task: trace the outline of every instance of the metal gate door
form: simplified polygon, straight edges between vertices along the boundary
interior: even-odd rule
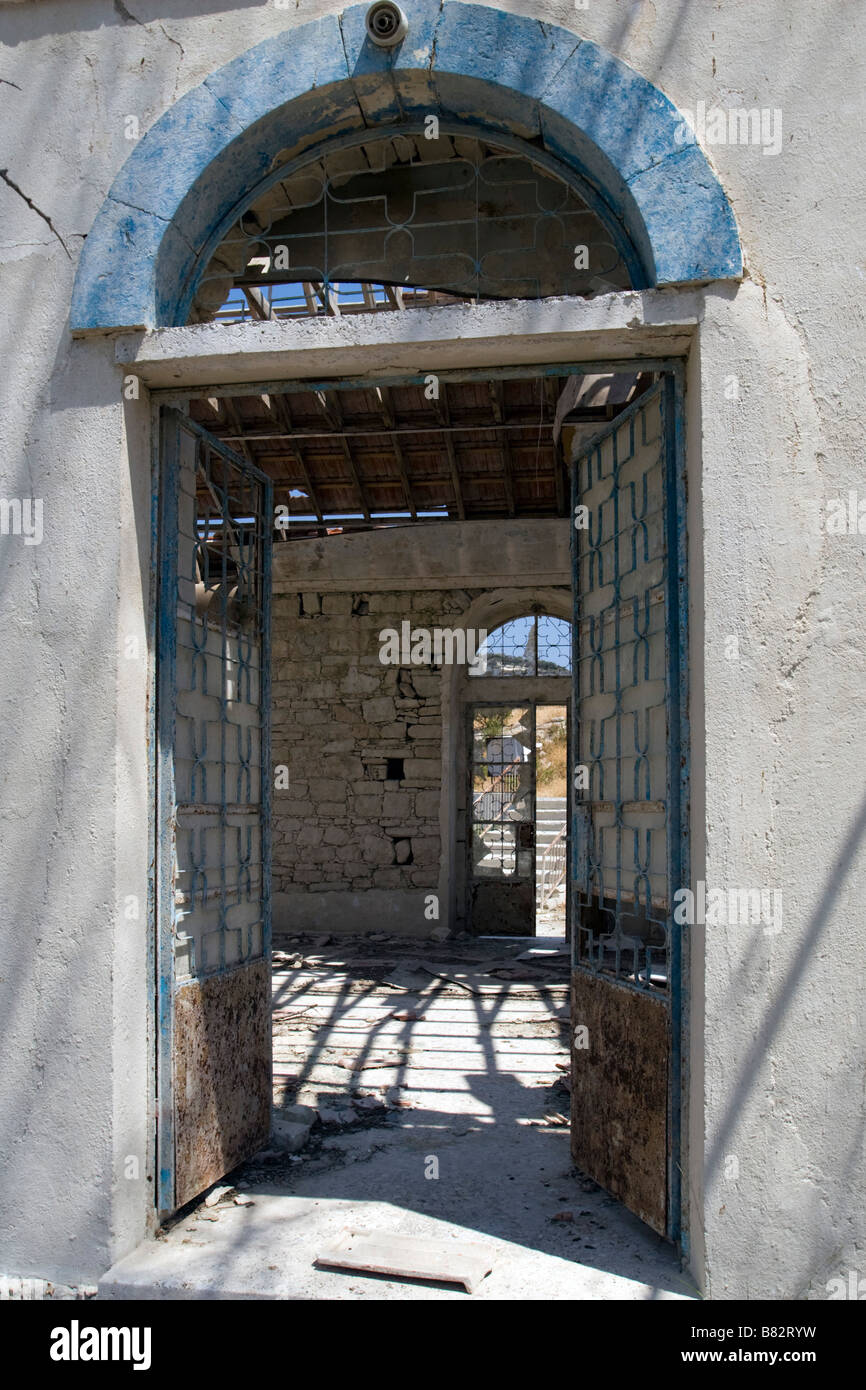
[[[474,706],[470,711],[471,723],[469,862],[468,928],[476,934],[531,936],[535,930],[535,710],[532,701],[519,704]]]
[[[165,409],[161,419],[159,607],[157,703],[158,738],[156,879],[158,1007],[157,1091],[158,1205],[161,1214],[177,1209],[262,1145],[268,1136],[271,1099],[268,658],[272,500],[269,479],[179,412]]]
[[[660,1233],[679,1239],[680,1010],[681,930],[672,920],[674,893],[686,881],[687,769],[685,726],[686,618],[684,517],[678,380],[666,375],[576,456],[573,469],[574,691],[574,823],[572,972],[572,1150],[575,1163]]]

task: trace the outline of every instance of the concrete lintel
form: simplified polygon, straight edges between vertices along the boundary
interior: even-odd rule
[[[273,589],[276,595],[307,589],[315,592],[429,590],[463,588],[533,587],[571,584],[568,517],[460,521],[448,519],[424,525],[411,525],[330,537],[326,546],[312,538],[274,547]]]
[[[591,299],[570,298],[447,306],[339,318],[196,325],[121,335],[116,341],[116,360],[152,388],[170,389],[311,378],[319,381],[342,376],[405,374],[448,369],[659,357],[685,356],[703,312],[704,291],[697,289],[627,291]]]
[[[378,593],[405,592],[410,586],[405,576],[397,575],[370,579],[364,574],[362,577],[317,580],[314,587],[316,593],[345,593],[349,592]],[[570,577],[557,570],[542,571],[525,578],[509,573],[486,574],[483,581],[492,588],[514,587],[527,589],[534,597],[538,587],[563,586],[569,582]],[[413,593],[444,591],[468,587],[471,579],[477,583],[477,576],[455,576],[452,580],[436,579],[412,580],[411,587]],[[274,582],[272,591],[275,597],[298,593],[301,587],[300,581],[284,579]],[[450,625],[458,628],[463,624],[455,619]],[[300,541],[293,544],[292,548],[307,543]],[[501,524],[497,518],[493,524]],[[380,532],[370,532],[376,536]]]

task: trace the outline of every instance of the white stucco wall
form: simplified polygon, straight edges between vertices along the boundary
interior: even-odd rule
[[[855,6],[792,7],[787,3],[667,6],[594,0],[586,10],[549,2],[505,7],[574,29],[623,57],[685,109],[699,102],[779,108],[784,131],[780,154],[721,144],[708,149],[740,225],[749,279],[702,298],[689,375],[690,548],[692,565],[693,876],[721,886],[783,889],[785,929],[777,936],[736,928],[694,931],[690,1156],[693,1268],[712,1296],[824,1297],[827,1279],[863,1265],[863,841],[864,537],[820,531],[819,506],[856,488],[863,494],[863,162],[853,154],[863,122],[863,90],[850,69],[866,38],[866,12]],[[0,536],[3,743],[2,1000],[5,1063],[0,1080],[0,1267],[10,1273],[90,1280],[144,1235],[148,1213],[147,860],[146,650],[150,556],[148,401],[124,402],[113,343],[70,340],[65,326],[77,255],[111,182],[130,151],[124,118],[136,114],[142,130],[211,71],[266,36],[336,7],[303,1],[290,12],[265,3],[172,16],[152,0],[113,6],[105,0],[0,4],[0,167],[52,224],[0,180],[0,388],[4,428],[1,496],[43,498],[44,541]],[[139,1158],[139,1178],[123,1178],[126,1157]],[[139,919],[125,917],[128,897],[141,902]],[[730,635],[739,637],[739,660],[725,655]],[[740,399],[726,396],[735,375]]]

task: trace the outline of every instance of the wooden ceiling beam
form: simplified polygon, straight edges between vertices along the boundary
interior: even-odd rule
[[[566,496],[566,463],[560,439],[553,443],[554,464],[555,502],[557,514],[561,516],[566,514],[567,509]],[[551,421],[555,420],[556,408],[558,401],[559,383],[556,379],[549,377],[543,377],[543,388],[544,398],[551,416]]]
[[[292,443],[291,450],[293,459],[301,475],[304,487],[318,523],[324,525],[323,511],[319,502],[308,468],[297,443]],[[288,403],[283,395],[270,396],[270,409],[280,425],[286,430],[291,438],[293,434],[293,423]]]
[[[248,438],[243,432],[243,426],[235,401],[230,397],[224,397],[226,416],[237,436],[223,441],[228,443],[232,446],[239,445],[247,461],[257,467],[262,467],[249,447]],[[308,469],[297,445],[290,445],[291,462],[300,474],[312,508],[318,523],[324,524],[323,514]],[[292,423],[287,404],[282,396],[269,396],[266,402],[268,410],[277,420],[281,428],[286,431],[286,438],[291,441],[292,431]],[[273,479],[275,484],[280,483],[286,487],[285,480]],[[287,539],[287,531],[283,529],[283,538]]]
[[[499,425],[477,421],[472,423],[465,421],[459,424],[446,423],[440,413],[436,425],[395,425],[393,434],[418,437],[457,433],[468,434],[531,434],[533,443],[540,427],[544,429],[551,426],[551,421],[531,421],[521,422],[506,420]],[[341,431],[334,424],[326,428],[297,428],[290,434],[276,430],[243,428],[239,436],[253,441],[278,441],[289,438],[306,440],[327,439],[342,433],[348,438],[377,436],[383,433],[382,425],[349,426]],[[602,410],[571,415],[568,423],[605,423],[606,416]],[[480,447],[485,447],[483,441],[472,441]]]
[[[243,454],[246,460],[254,466],[258,466],[253,452],[246,436],[243,432],[243,425],[237,408],[234,401],[231,397],[222,397],[226,418],[237,438],[222,441],[233,447],[238,446]]]
[[[251,311],[253,318],[259,321],[273,320],[273,312],[272,305],[259,288],[251,286],[243,286],[243,292]]]
[[[513,462],[508,434],[502,430],[498,432],[499,447],[502,464],[503,485],[508,517],[515,517],[515,507],[513,473]],[[491,380],[488,385],[495,422],[500,426],[505,423],[504,387],[501,380]]]
[[[369,522],[371,518],[371,511],[357,467],[348,440],[343,432],[344,424],[341,409],[333,395],[319,390],[315,394],[326,417],[333,426],[340,443],[346,464],[357,493],[365,520]]]
[[[448,459],[455,504],[457,511],[458,519],[465,520],[466,516],[465,506],[460,477],[460,472],[453,441],[450,431],[452,427],[450,411],[447,395],[447,387],[444,382],[440,382],[440,397],[435,403],[435,410],[446,431],[444,435],[446,452]]]
[[[386,386],[376,386],[375,391],[381,406],[384,420],[389,432],[389,441],[395,457],[402,484],[405,500],[410,512],[412,520],[417,520],[417,508],[412,493],[409,476],[404,453],[398,437],[393,432],[396,426],[396,419],[390,389]]]
[[[313,285],[313,289],[327,316],[332,317],[339,317],[341,313],[336,291],[329,285],[327,288],[322,284],[315,282]]]

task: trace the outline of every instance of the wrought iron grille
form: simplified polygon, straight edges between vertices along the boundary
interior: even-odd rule
[[[490,633],[480,651],[480,658],[476,665],[468,668],[469,677],[512,676],[527,677],[568,675],[571,671],[571,624],[567,621],[546,615],[518,617],[499,626]]]
[[[611,219],[604,220],[590,192],[541,151],[503,134],[493,137],[437,126],[434,132],[407,127],[399,133],[354,136],[330,152],[292,162],[271,176],[238,218],[211,257],[197,289],[190,320],[313,316],[392,309],[450,298],[535,298],[553,295],[583,295],[625,288],[635,282],[633,254]]]
[[[534,819],[534,710],[530,707],[487,706],[474,708],[472,727],[472,871],[475,877],[526,877],[532,874],[532,850],[522,827],[530,828]]]
[[[171,862],[171,908],[175,980],[210,975],[261,957],[267,952],[269,885],[268,846],[268,751],[267,632],[271,505],[269,481],[174,411],[173,415],[178,455],[168,466],[176,481],[176,527],[166,540],[168,563],[175,563],[176,603],[164,606],[166,630],[161,648],[161,698],[164,738],[173,750],[162,800],[171,799],[171,815],[162,825],[174,843],[165,850]],[[167,629],[176,617],[174,634]]]
[[[575,850],[576,964],[641,989],[667,994],[671,976],[671,885],[678,833],[672,785],[681,770],[670,749],[677,689],[671,666],[677,635],[669,633],[670,527],[667,482],[668,467],[663,384],[643,396],[577,460],[573,473],[575,595]]]

